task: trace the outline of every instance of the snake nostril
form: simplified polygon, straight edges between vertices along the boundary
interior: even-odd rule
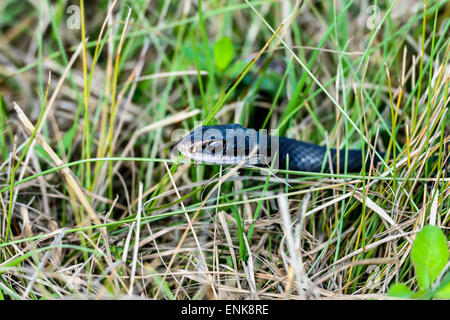
[[[193,146],[190,148],[190,152],[192,153],[195,153],[197,151],[195,146]]]

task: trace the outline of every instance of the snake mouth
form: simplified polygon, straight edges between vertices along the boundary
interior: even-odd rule
[[[213,143],[216,141],[211,141],[193,144],[191,141],[186,141],[182,140],[176,146],[179,152],[183,154],[187,158],[199,163],[204,163],[219,164],[230,165],[242,163],[244,164],[249,163],[252,157],[236,155],[226,155],[222,149],[217,152],[208,151],[204,149],[205,144],[209,143]]]
[[[234,150],[231,152],[226,149],[225,141],[217,140],[205,140],[194,144],[191,139],[186,139],[186,137],[177,144],[176,147],[181,154],[185,157],[192,160],[197,163],[205,163],[225,165],[236,165],[240,164],[245,166],[252,165],[257,165],[261,163],[261,155],[259,155],[256,148],[249,153],[240,153]]]
[[[206,163],[224,165],[241,165],[246,166],[266,164],[271,157],[267,153],[271,150],[267,146],[268,135],[260,134],[252,129],[247,129],[235,124],[233,125],[202,126],[195,129],[178,143],[176,147],[185,157],[199,163]]]

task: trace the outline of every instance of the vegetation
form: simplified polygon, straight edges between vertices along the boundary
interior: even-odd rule
[[[197,299],[387,299],[394,298],[449,299],[449,259],[450,183],[445,167],[449,162],[450,0],[399,1],[296,1],[279,0],[117,1],[22,1],[2,0],[0,10],[0,299],[116,298]],[[376,168],[356,174],[345,172],[315,173],[191,164],[173,149],[178,140],[199,124],[236,123],[247,127],[273,129],[276,134],[340,149],[361,148],[371,157],[376,152],[387,152],[386,160]]]

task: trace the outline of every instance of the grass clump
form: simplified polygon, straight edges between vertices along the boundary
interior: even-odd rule
[[[449,106],[450,4],[446,0],[376,2],[370,6],[364,1],[216,1],[99,1],[95,5],[87,1],[72,6],[66,1],[21,2],[4,0],[0,8],[0,299],[110,298],[207,299],[385,299],[392,295],[407,298],[446,298],[450,209],[450,182],[446,173],[449,155]],[[340,149],[361,148],[371,156],[377,151],[389,154],[383,164],[366,172],[301,173],[287,170],[227,168],[211,165],[192,166],[172,151],[177,140],[199,124],[239,123],[245,127],[277,129],[280,135]],[[421,266],[423,254],[439,250],[440,268],[437,272]],[[419,248],[431,233],[438,235],[439,243],[431,242],[429,251]]]

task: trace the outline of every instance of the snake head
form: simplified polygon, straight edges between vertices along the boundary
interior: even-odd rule
[[[177,145],[177,149],[186,157],[200,163],[224,164],[228,165],[240,163],[246,165],[252,164],[256,165],[261,163],[259,153],[264,150],[261,139],[262,135],[255,130],[242,127],[238,124],[228,124],[226,125],[219,125],[201,126],[195,129],[181,140]]]

